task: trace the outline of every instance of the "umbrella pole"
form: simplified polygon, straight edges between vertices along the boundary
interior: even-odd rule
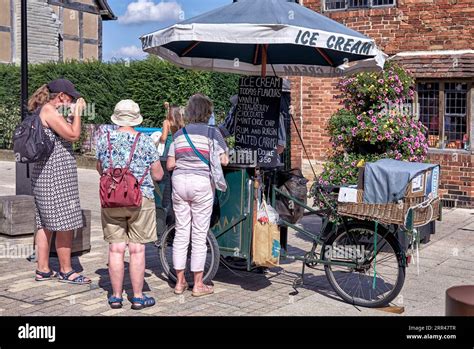
[[[266,77],[267,71],[267,58],[268,58],[267,54],[268,44],[266,44],[262,46],[262,64],[261,73],[262,77]]]

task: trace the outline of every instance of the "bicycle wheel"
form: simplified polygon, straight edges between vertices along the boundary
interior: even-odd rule
[[[173,225],[168,228],[162,235],[158,247],[159,258],[164,272],[170,280],[176,283],[177,279],[175,270],[173,266],[172,251],[175,232],[175,226]],[[207,237],[207,252],[205,264],[203,280],[206,283],[210,282],[215,276],[219,267],[220,253],[217,241],[213,233],[209,230]],[[191,256],[191,241],[188,248],[188,255],[185,274],[186,279],[189,285],[193,285],[194,281],[193,278],[193,274],[190,270]]]
[[[388,232],[380,225],[377,234],[377,242],[375,238],[375,222],[351,221],[347,227],[347,231],[342,227],[330,236],[322,247],[321,258],[327,261],[357,263],[357,267],[351,267],[327,264],[324,269],[329,282],[337,294],[345,301],[355,305],[372,308],[385,306],[395,299],[403,287],[405,276],[405,255],[394,235]],[[374,247],[376,241],[377,247],[374,255]]]

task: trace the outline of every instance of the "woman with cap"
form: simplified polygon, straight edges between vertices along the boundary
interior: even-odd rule
[[[81,116],[86,104],[71,82],[65,79],[58,79],[40,87],[32,96],[28,103],[29,112],[37,114],[41,119],[46,135],[54,142],[54,149],[49,158],[35,163],[32,172],[32,191],[35,199],[37,232],[35,236],[35,240],[37,259],[36,281],[46,281],[58,277],[59,281],[74,284],[88,284],[92,281],[76,272],[71,265],[71,252],[73,231],[83,227],[83,220],[79,197],[77,166],[71,143],[79,140],[81,132]],[[59,274],[50,269],[49,262],[50,244],[53,231],[56,233],[55,245],[59,260],[60,267]],[[73,112],[73,118],[70,124],[57,109],[69,107],[76,100]]]
[[[132,309],[137,310],[152,306],[156,303],[153,297],[146,296],[143,292],[145,265],[145,244],[156,240],[156,219],[154,195],[154,181],[160,181],[163,176],[163,170],[160,163],[160,158],[156,147],[150,136],[139,134],[133,127],[140,125],[143,121],[138,104],[131,100],[122,100],[116,106],[111,121],[120,127],[116,130],[102,135],[98,140],[96,155],[98,160],[97,169],[101,175],[111,166],[124,168],[131,157],[129,168],[134,177],[141,181],[140,189],[142,193],[142,204],[140,208],[101,208],[102,224],[105,241],[109,243],[109,257],[108,261],[109,271],[113,292],[108,301],[109,305],[114,309],[122,307],[123,299],[124,257],[127,244],[130,255],[129,271],[133,290]],[[136,143],[135,153],[130,157],[134,143]]]

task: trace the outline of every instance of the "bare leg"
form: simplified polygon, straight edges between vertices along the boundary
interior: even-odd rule
[[[194,287],[197,288],[202,288],[204,287],[203,280],[203,272],[194,272]]]
[[[67,231],[63,232],[56,232],[56,249],[60,265],[60,271],[63,273],[67,273],[72,270],[71,259],[71,251],[72,247],[73,231]],[[68,279],[72,280],[80,275],[78,273],[73,273]]]
[[[134,297],[138,298],[142,298],[143,296],[144,274],[145,272],[145,245],[137,243],[129,243],[130,261],[130,275]]]
[[[35,246],[37,261],[37,270],[41,272],[45,272],[46,273],[50,271],[49,262],[50,247],[52,232],[45,229],[39,229],[35,237]]]
[[[113,292],[113,296],[118,298],[122,297],[123,290],[124,268],[124,256],[126,247],[126,243],[124,242],[122,243],[113,243],[109,244],[109,257],[108,261],[109,271],[109,276],[111,281]]]
[[[177,278],[177,282],[176,286],[179,288],[184,286],[186,285],[185,274],[185,270],[176,270]]]

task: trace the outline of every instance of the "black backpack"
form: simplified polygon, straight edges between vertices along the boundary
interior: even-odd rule
[[[54,149],[54,143],[44,131],[39,114],[41,109],[38,110],[30,114],[16,127],[13,138],[13,148],[16,161],[20,163],[34,163],[49,158]]]

